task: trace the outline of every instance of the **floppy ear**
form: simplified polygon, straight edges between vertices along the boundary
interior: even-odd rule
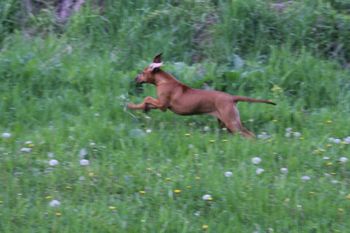
[[[162,54],[161,52],[160,54],[156,55],[153,60],[153,63],[161,63],[162,62],[161,58]]]

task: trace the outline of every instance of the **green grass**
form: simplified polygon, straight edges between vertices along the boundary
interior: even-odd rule
[[[222,1],[105,1],[105,7],[100,12],[91,1],[65,25],[57,25],[52,18],[54,2],[24,20],[19,20],[23,10],[14,0],[5,0],[0,5],[0,232],[237,232],[350,232],[350,162],[340,162],[341,156],[350,159],[350,144],[345,143],[344,138],[350,136],[349,120],[350,116],[349,71],[346,65],[349,60],[349,19],[346,0],[330,1],[298,1],[283,14],[270,10],[268,1],[236,0],[230,2]],[[142,94],[135,90],[133,79],[151,60],[156,53],[164,51],[165,69],[190,86],[202,89],[204,85],[233,94],[274,100],[276,106],[240,103],[239,108],[244,125],[258,135],[267,133],[268,139],[247,140],[218,129],[216,120],[208,116],[181,117],[169,112],[152,111],[146,115],[142,112],[132,112],[125,109],[126,102],[140,102],[147,95],[156,96],[154,86],[145,86]],[[87,151],[88,166],[80,166],[82,148]],[[299,137],[285,137],[287,127],[301,133]],[[253,157],[260,157],[263,161],[256,166],[251,161]],[[56,207],[49,206],[52,200],[58,200],[61,204]],[[48,164],[53,158],[60,162],[56,167]],[[341,139],[339,144],[329,141],[331,137]],[[210,194],[213,200],[202,200],[205,194]],[[256,168],[264,168],[264,173],[257,175]],[[31,148],[29,153],[21,152],[21,148]],[[280,168],[288,168],[288,174],[283,174]],[[225,177],[226,171],[231,171],[233,176]],[[302,176],[309,176],[311,180],[303,181]]]
[[[338,163],[340,157],[349,157],[350,145],[329,143],[328,137],[344,138],[349,135],[348,121],[350,114],[344,103],[339,101],[346,95],[340,84],[346,75],[335,63],[315,59],[306,53],[295,54],[283,49],[274,49],[272,58],[263,65],[247,59],[245,67],[232,71],[223,71],[212,64],[203,65],[208,68],[204,80],[219,88],[226,87],[228,92],[272,99],[278,103],[276,107],[259,104],[239,104],[244,124],[259,135],[264,131],[271,135],[269,139],[247,140],[218,130],[214,119],[206,116],[182,117],[169,113],[152,111],[147,119],[143,113],[124,111],[124,104],[128,101],[139,101],[147,94],[154,95],[154,87],[145,87],[145,93],[138,96],[128,94],[137,69],[129,71],[118,71],[108,53],[92,53],[79,45],[70,44],[71,48],[66,51],[66,40],[53,38],[38,39],[28,42],[16,37],[0,55],[1,73],[1,132],[11,132],[12,138],[0,140],[1,232],[202,232],[202,225],[208,225],[208,232],[268,232],[270,227],[276,232],[347,232],[350,202],[346,197],[349,193],[349,163]],[[169,62],[166,69],[177,74],[182,81],[200,87],[199,67],[183,65],[181,69]],[[80,166],[79,150],[86,147],[90,166]],[[285,138],[285,130],[288,126],[302,133],[301,138]],[[331,99],[320,98],[317,89],[329,89]],[[32,141],[32,153],[20,152],[26,141]],[[48,166],[50,151],[60,163],[55,167]],[[214,78],[215,74],[227,79],[227,87]],[[253,165],[251,159],[256,156],[262,157],[262,164]],[[56,208],[48,206],[51,200],[59,200],[62,204]],[[213,201],[201,200],[204,194],[212,195]],[[262,167],[266,172],[256,176],[256,167]],[[311,180],[306,182],[300,180],[303,175],[311,176]],[[288,175],[283,175],[279,170],[283,167],[288,168]],[[233,171],[233,177],[224,177],[225,171]],[[229,80],[233,77],[235,81],[231,86]],[[178,195],[173,191],[177,189],[182,190]],[[210,131],[204,131],[205,126],[209,127]],[[272,89],[274,85],[283,89]],[[146,133],[146,129],[151,129],[152,133]],[[311,87],[303,87],[307,82]],[[331,159],[324,160],[324,155]],[[142,66],[143,62],[134,66]]]

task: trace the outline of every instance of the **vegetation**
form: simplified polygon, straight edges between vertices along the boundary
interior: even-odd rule
[[[0,232],[290,232],[349,232],[350,202],[350,126],[350,86],[349,75],[350,53],[350,6],[347,0],[313,0],[280,2],[256,0],[149,1],[85,1],[78,10],[73,11],[63,20],[56,15],[63,1],[15,0],[2,0],[0,6]],[[125,104],[130,101],[139,102],[147,95],[155,95],[154,86],[145,86],[142,93],[135,89],[133,79],[151,60],[157,52],[163,52],[166,70],[188,85],[198,88],[208,87],[234,94],[275,100],[277,106],[239,103],[243,123],[259,137],[254,141],[230,135],[218,128],[216,120],[208,116],[179,117],[169,112],[152,111],[148,114],[126,111]]]

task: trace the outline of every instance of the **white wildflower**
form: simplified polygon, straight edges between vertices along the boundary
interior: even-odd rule
[[[230,171],[227,171],[224,173],[225,177],[230,177],[234,174]]]
[[[260,163],[262,160],[260,157],[255,157],[251,159],[252,163],[256,165]]]
[[[285,134],[285,138],[286,136],[287,138],[291,137],[291,133],[290,132],[286,132]]]
[[[302,181],[308,181],[312,178],[311,177],[306,175],[301,177]]]
[[[346,144],[350,144],[350,136],[349,136],[345,138],[344,137],[343,142]]]
[[[332,143],[338,144],[341,143],[341,139],[337,138],[330,137],[329,139],[328,137],[328,141]]]
[[[152,129],[146,129],[146,133],[151,133],[152,131]]]
[[[85,158],[88,154],[88,152],[86,148],[82,148],[79,152],[79,156],[81,159]]]
[[[5,132],[3,133],[2,134],[2,138],[7,139],[11,137],[12,136],[11,133]]]
[[[28,147],[24,147],[20,149],[21,152],[26,153],[30,153],[32,150],[33,149]]]
[[[80,161],[80,165],[83,166],[88,166],[90,164],[89,160],[85,159],[81,159]]]
[[[331,158],[327,156],[325,156],[324,155],[323,160],[329,160]]]
[[[61,202],[57,200],[52,200],[51,202],[50,200],[49,206],[52,207],[57,207],[61,205]]]
[[[290,133],[294,130],[291,128],[286,128],[286,132],[289,133]]]
[[[49,165],[52,166],[56,166],[60,163],[55,159],[51,159],[50,161],[49,159]]]
[[[280,172],[283,174],[287,174],[288,172],[288,168],[283,167],[283,168],[280,169]]]
[[[337,138],[336,139],[335,138],[333,142],[336,144],[340,144],[341,143],[341,139]]]
[[[299,132],[294,132],[293,135],[296,139],[297,138],[301,137],[301,133]]]
[[[206,126],[202,129],[207,132],[210,131],[210,127],[208,126]]]
[[[263,133],[257,135],[257,138],[262,139],[270,139],[268,138],[272,137],[265,132],[261,132]]]
[[[348,162],[348,158],[346,157],[340,157],[339,160],[339,162],[344,163]]]
[[[262,168],[257,168],[256,171],[257,176],[258,175],[262,174],[265,170]]]
[[[208,201],[213,200],[212,196],[210,194],[206,194],[202,196],[202,199],[206,201]]]

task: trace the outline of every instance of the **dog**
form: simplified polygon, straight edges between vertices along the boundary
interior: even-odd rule
[[[148,96],[140,104],[128,103],[127,108],[134,110],[143,110],[147,112],[152,109],[159,109],[163,111],[169,110],[180,115],[185,115],[208,114],[216,117],[221,128],[227,128],[228,132],[233,133],[239,133],[243,136],[249,138],[255,137],[255,135],[244,127],[241,122],[239,112],[236,105],[239,101],[247,102],[268,103],[266,104],[276,105],[275,103],[269,100],[256,99],[242,96],[234,96],[224,92],[209,90],[194,89],[180,82],[170,74],[162,70],[161,67],[163,65],[161,55],[163,54],[159,54],[154,57],[153,62],[147,67],[135,78],[135,82],[140,85],[144,83],[149,83],[156,86],[158,99]]]

